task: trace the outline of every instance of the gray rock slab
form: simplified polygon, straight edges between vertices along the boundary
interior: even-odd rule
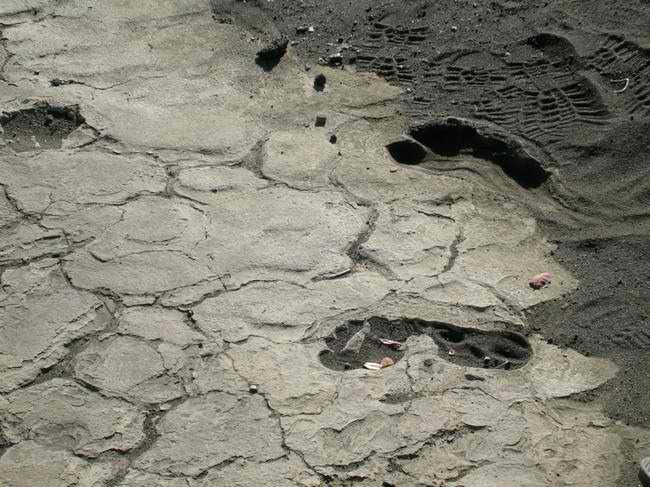
[[[325,319],[359,307],[368,307],[379,301],[391,292],[394,286],[379,274],[365,274],[352,274],[345,278],[315,282],[304,285],[300,285],[286,282],[265,282],[253,283],[235,291],[224,293],[212,298],[207,299],[193,309],[193,316],[200,328],[210,336],[234,342],[243,340],[252,335],[266,337],[276,342],[289,342],[297,340],[314,324]]]
[[[248,461],[243,459],[237,460],[223,468],[210,470],[205,478],[198,485],[202,487],[219,487],[223,486],[234,487],[246,487],[254,485],[272,485],[276,487],[321,487],[322,483],[318,476],[308,471],[305,465],[297,455],[290,453],[287,457],[261,463]]]
[[[263,149],[263,163],[262,170],[265,176],[273,180],[282,182],[299,189],[313,189],[324,188],[330,185],[329,175],[336,167],[339,150],[336,144],[329,143],[329,136],[321,130],[308,128],[306,129],[287,132],[276,132],[271,134]]]
[[[175,475],[196,476],[212,467],[230,459],[245,458],[255,461],[266,461],[276,459],[285,455],[282,445],[282,437],[277,418],[273,418],[261,395],[246,396],[239,398],[225,393],[211,393],[204,396],[190,399],[168,412],[156,427],[160,436],[151,447],[135,463],[134,467],[140,470],[165,475]]]
[[[8,230],[0,230],[0,246],[0,264],[8,265],[26,263],[34,259],[45,256],[60,255],[68,251],[69,247],[64,234],[59,230],[47,230],[38,225],[34,224],[23,223]]]
[[[232,359],[235,370],[250,384],[255,384],[268,401],[270,407],[283,415],[320,413],[335,398],[338,374],[327,369],[318,361],[318,354],[322,349],[322,345],[314,344],[310,346],[302,344],[276,344],[261,338],[253,337],[241,345],[233,345],[226,354]]]
[[[235,370],[232,358],[224,353],[220,353],[209,357],[203,357],[197,360],[190,362],[192,382],[188,388],[193,395],[202,395],[212,392],[221,392],[231,394],[237,396],[248,392],[251,384],[246,380]],[[255,378],[254,384],[258,383],[259,379]]]
[[[101,487],[117,473],[117,469],[107,462],[91,463],[63,449],[46,447],[32,441],[24,441],[6,451],[0,459],[0,478],[10,487]]]
[[[124,309],[118,317],[119,323],[117,331],[122,334],[136,336],[148,340],[160,340],[184,347],[202,342],[206,339],[202,334],[189,327],[186,323],[187,316],[178,310],[155,307],[133,307]]]
[[[207,255],[212,261],[211,268],[219,275],[229,274],[233,283],[279,278],[285,278],[305,280],[350,269],[352,265],[351,259],[346,255],[346,249],[366,225],[367,208],[350,206],[341,194],[336,192],[308,193],[280,187],[275,187],[264,190],[235,192],[208,193],[203,201],[209,203],[210,207],[207,211],[211,220],[207,238],[198,244],[195,251]]]
[[[32,379],[43,369],[51,367],[64,358],[68,353],[66,346],[75,340],[88,335],[105,327],[110,318],[100,301],[93,295],[70,287],[54,261],[49,261],[6,271],[2,275],[3,292],[0,296],[0,391],[7,392]]]
[[[73,381],[65,379],[55,379],[17,391],[7,396],[5,401],[0,402],[0,420],[5,438],[13,444],[26,439],[34,440],[42,445],[58,448],[64,447],[82,456],[97,457],[100,453],[110,450],[125,452],[137,446],[144,438],[144,412],[129,403],[116,399],[107,399],[96,393],[91,392]]]
[[[64,266],[64,270],[75,286],[89,290],[100,289],[108,289],[119,295],[134,296],[148,295],[153,297],[165,292],[195,285],[214,276],[208,267],[206,262],[201,262],[182,252],[159,250],[126,255],[121,258],[105,262],[97,259],[89,251],[80,251],[67,258]]]
[[[164,190],[167,178],[163,167],[154,164],[142,156],[123,157],[102,152],[86,152],[46,151],[31,157],[0,158],[0,179],[5,185],[7,193],[13,198],[20,209],[28,213],[42,213],[55,202],[66,201],[77,204],[119,204],[138,194],[156,193]]]
[[[376,76],[321,66],[329,82],[320,94],[290,49],[271,73],[264,73],[253,61],[269,32],[246,30],[257,21],[249,15],[242,24],[221,24],[211,17],[206,0],[120,2],[7,0],[0,7],[2,29],[0,98],[6,111],[28,108],[33,100],[78,106],[87,124],[68,136],[60,150],[13,154],[10,146],[0,146],[0,222],[4,263],[0,280],[0,407],[12,444],[0,458],[0,479],[14,486],[220,487],[224,485],[315,486],[323,483],[375,487],[387,482],[400,487],[522,485],[614,486],[621,463],[622,426],[613,424],[595,404],[577,404],[570,395],[599,387],[617,372],[609,362],[563,351],[531,336],[533,353],[528,365],[513,371],[470,369],[485,380],[468,381],[467,369],[444,360],[429,337],[409,337],[405,357],[387,370],[333,372],[317,361],[325,336],[348,319],[413,317],[494,331],[505,325],[525,328],[525,308],[571,291],[578,283],[553,259],[553,246],[543,239],[534,220],[496,180],[491,169],[483,184],[459,170],[440,174],[395,163],[384,148],[406,128],[399,112],[399,89]],[[140,408],[149,410],[155,430],[135,459],[114,453],[132,448],[142,433]],[[554,285],[536,293],[527,288],[530,274],[552,271]],[[46,380],[38,374],[71,356],[59,369],[73,372],[76,380]],[[313,127],[316,115],[327,117],[327,127]],[[77,83],[50,88],[54,77]]]
[[[44,211],[44,215],[40,222],[41,226],[51,230],[60,230],[64,232],[69,242],[75,244],[82,243],[100,237],[107,228],[118,223],[125,212],[121,206],[110,206],[96,205],[86,206],[64,201],[60,201],[51,205]]]
[[[122,218],[116,223],[107,227],[98,239],[87,246],[92,256],[103,262],[113,261],[134,254],[157,251],[173,251],[189,253],[205,236],[207,221],[202,212],[183,202],[167,198],[148,196],[130,202],[123,206]]]
[[[418,276],[433,277],[443,272],[452,258],[451,247],[461,230],[451,218],[432,216],[418,212],[409,205],[397,205],[385,206],[381,205],[373,233],[359,246],[359,253],[385,268],[393,275],[402,280],[409,280]]]
[[[120,487],[193,487],[197,484],[192,479],[184,478],[169,478],[158,475],[131,469],[121,481],[118,485]]]
[[[153,346],[144,341],[129,337],[115,337],[92,345],[79,354],[75,359],[75,375],[84,381],[100,389],[104,394],[113,395],[118,395],[146,402],[157,403],[165,402],[183,396],[184,390],[180,379],[166,375],[166,367],[161,353]]]
[[[4,193],[4,191],[0,191],[0,228],[4,227],[8,225],[17,221],[20,216],[11,203],[7,198]]]
[[[257,176],[251,171],[246,170],[239,167],[232,167],[206,166],[185,169],[181,170],[177,178],[175,186],[175,190],[178,194],[202,201],[204,198],[209,201],[209,193],[218,193],[230,191],[245,190],[252,190],[261,189],[269,186],[271,182]]]

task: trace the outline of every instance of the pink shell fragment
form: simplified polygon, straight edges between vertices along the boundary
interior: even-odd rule
[[[386,358],[383,358],[380,364],[382,368],[393,366],[395,363],[393,359],[389,357],[384,357]]]
[[[538,290],[550,285],[551,281],[551,273],[545,272],[540,274],[533,277],[529,282],[530,287],[536,290]]]

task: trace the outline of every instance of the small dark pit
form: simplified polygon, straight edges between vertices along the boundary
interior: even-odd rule
[[[386,147],[392,159],[401,164],[410,165],[417,165],[424,161],[427,155],[426,150],[419,144],[411,140],[405,139],[388,144]]]
[[[313,86],[316,91],[320,92],[324,90],[326,85],[327,79],[325,75],[321,73],[315,77]]]

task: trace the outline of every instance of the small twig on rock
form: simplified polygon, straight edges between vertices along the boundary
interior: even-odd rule
[[[621,93],[625,91],[628,87],[630,82],[630,78],[622,78],[624,79],[615,80],[611,80],[612,83],[626,82],[623,88],[619,90],[614,90],[614,93]]]
[[[380,342],[384,345],[388,346],[395,349],[399,349],[402,347],[402,343],[388,339],[379,338]]]

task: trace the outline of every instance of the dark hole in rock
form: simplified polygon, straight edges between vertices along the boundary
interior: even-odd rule
[[[532,352],[527,339],[522,335],[508,331],[485,331],[473,328],[466,328],[442,322],[408,318],[392,320],[381,317],[372,317],[367,320],[352,320],[337,328],[325,341],[328,347],[319,354],[319,359],[323,365],[333,370],[341,371],[361,368],[365,362],[380,363],[384,357],[390,357],[396,364],[404,355],[406,350],[398,350],[381,343],[380,338],[392,340],[404,343],[410,336],[427,335],[432,338],[438,347],[439,356],[454,364],[469,367],[511,370],[524,366],[528,361]]]
[[[425,158],[427,154],[426,150],[419,144],[411,140],[405,139],[388,144],[386,147],[391,157],[397,162],[401,164],[412,165],[420,164]]]
[[[529,155],[520,143],[503,135],[480,129],[456,119],[450,119],[445,122],[438,122],[417,126],[411,130],[411,136],[418,142],[427,147],[436,154],[446,157],[453,157],[464,154],[487,160],[499,166],[507,176],[511,178],[524,188],[536,188],[542,185],[547,179],[549,174],[544,168],[540,161]]]
[[[288,39],[284,37],[277,37],[271,41],[269,45],[258,51],[255,63],[265,71],[271,71],[280,61],[286,52],[288,44]]]
[[[66,106],[55,104],[41,103],[31,108],[12,112],[3,112],[0,116],[0,125],[3,131],[2,137],[10,148],[16,152],[21,152],[48,149],[60,149],[64,139],[86,121],[80,114],[77,106]]]

